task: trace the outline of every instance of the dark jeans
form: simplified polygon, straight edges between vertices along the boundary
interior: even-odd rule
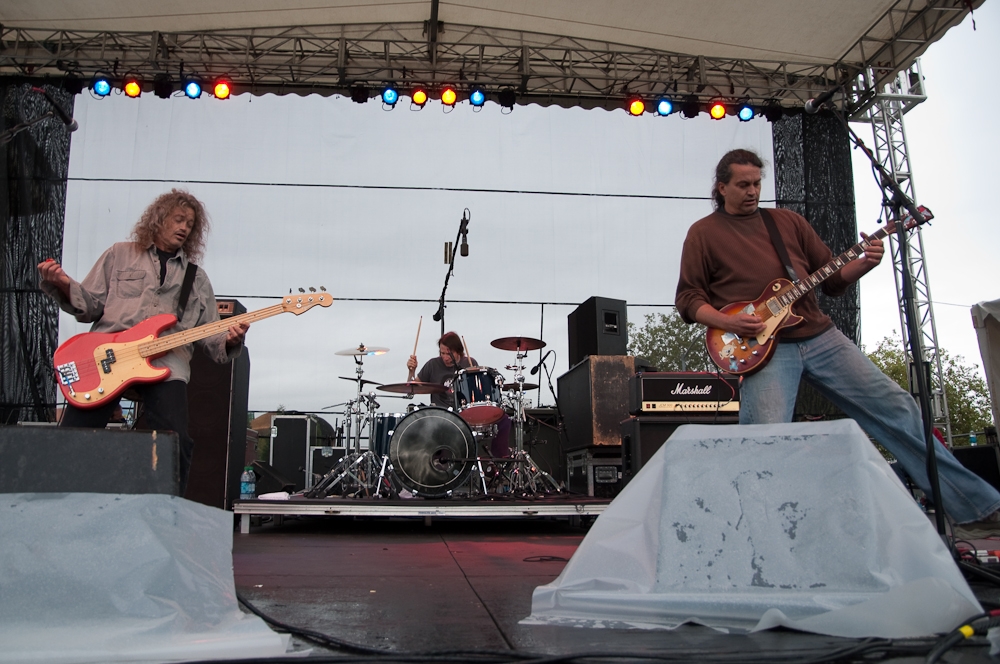
[[[133,388],[140,397],[146,425],[149,429],[172,431],[178,433],[180,444],[180,459],[179,468],[181,497],[185,493],[195,441],[188,434],[188,414],[187,385],[182,381],[174,380],[157,383],[140,385]],[[89,428],[104,428],[120,402],[120,398],[112,400],[100,407],[93,409],[81,409],[68,405],[58,426],[64,427]]]

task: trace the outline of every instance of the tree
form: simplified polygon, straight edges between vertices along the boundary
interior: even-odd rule
[[[981,432],[992,423],[991,400],[986,382],[978,372],[978,365],[966,364],[963,356],[951,356],[945,349],[939,349],[951,429],[955,433]],[[868,354],[869,358],[888,376],[908,391],[909,380],[908,357],[904,351],[901,338],[895,334],[881,340],[875,350]]]
[[[705,327],[699,324],[689,325],[684,322],[676,311],[672,310],[669,314],[657,313],[646,314],[644,323],[640,328],[630,321],[628,350],[629,354],[644,357],[660,371],[715,371],[716,367],[710,360],[705,347]]]

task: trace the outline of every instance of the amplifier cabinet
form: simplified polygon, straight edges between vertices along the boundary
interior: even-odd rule
[[[661,415],[685,419],[692,415],[710,415],[717,414],[739,417],[739,379],[705,372],[641,372],[629,379],[629,415]]]
[[[567,457],[567,486],[570,492],[600,498],[614,498],[623,487],[621,447],[595,446],[568,452]]]
[[[619,422],[628,415],[628,381],[634,374],[635,358],[631,356],[602,356],[590,355],[558,378],[559,407],[563,416],[569,449],[579,449],[593,445],[619,446],[620,442]]]
[[[962,446],[953,448],[952,453],[963,466],[977,475],[995,488],[1000,492],[1000,448],[994,445],[983,445],[979,446]]]
[[[700,414],[684,418],[666,417],[660,415],[631,417],[620,422],[623,486],[629,482],[659,449],[678,427],[687,424],[738,424],[738,418],[730,414],[719,416]]]

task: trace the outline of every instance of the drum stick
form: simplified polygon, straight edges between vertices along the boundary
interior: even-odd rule
[[[417,348],[422,324],[422,315],[421,315],[418,322],[418,327],[413,351],[412,355],[416,355]],[[408,375],[407,382],[411,382],[414,376],[414,370],[409,370]]]
[[[465,340],[464,335],[461,337],[465,354],[468,359],[471,369],[473,362]]]

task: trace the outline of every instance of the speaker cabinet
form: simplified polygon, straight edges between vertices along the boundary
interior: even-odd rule
[[[627,484],[670,437],[679,426],[686,424],[738,424],[738,415],[721,417],[706,414],[677,418],[659,416],[646,416],[630,417],[620,423],[622,458],[622,484]]]
[[[627,317],[625,301],[594,296],[590,298],[578,306],[568,317],[569,364],[571,367],[582,361],[587,355],[627,355]]]
[[[525,408],[524,439],[525,450],[539,467],[550,474],[557,481],[562,481],[566,476],[566,456],[559,429],[556,408]],[[513,438],[510,442],[512,450],[515,444]],[[514,435],[513,429],[511,433],[512,439]]]
[[[630,356],[611,356],[591,355],[558,378],[559,405],[562,412],[569,444],[567,451],[593,446],[618,446],[620,442],[620,422],[628,416],[629,380],[634,374],[635,358]]]
[[[30,426],[0,426],[0,493],[71,492],[98,493],[147,494],[153,493],[179,495],[179,440],[176,433]]]
[[[217,364],[196,347],[191,363],[191,378],[188,385],[189,433],[195,444],[185,498],[220,509],[231,509],[233,502],[239,498],[239,479],[248,455],[248,403],[250,368],[249,350],[244,346],[241,355],[228,364]]]
[[[971,446],[955,447],[952,451],[954,455],[963,466],[977,475],[995,488],[1000,492],[1000,448],[992,445],[984,445],[982,446]]]

